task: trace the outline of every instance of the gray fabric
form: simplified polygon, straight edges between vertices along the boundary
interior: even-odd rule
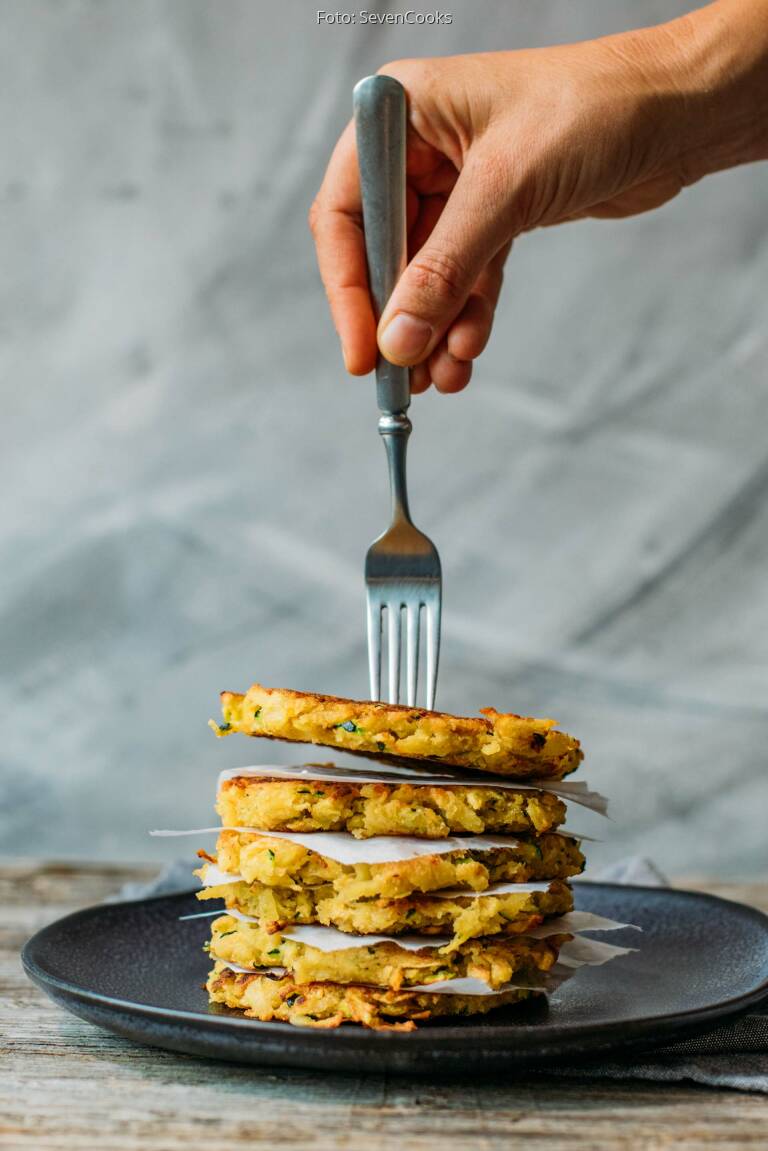
[[[636,1079],[669,1082],[689,1081],[708,1086],[768,1094],[768,1049],[765,1045],[759,1055],[737,1048],[726,1047],[730,1054],[708,1056],[704,1055],[697,1058],[674,1055],[669,1056],[655,1054],[640,1061],[631,1060],[558,1067],[555,1074],[570,1077],[598,1079]]]
[[[710,1086],[727,1087],[740,1090],[768,1093],[768,1001],[763,1008],[751,1011],[735,1022],[687,1040],[660,1048],[639,1058],[560,1066],[557,1070],[558,1075],[621,1079],[628,1078],[668,1081],[692,1081]],[[602,869],[591,877],[608,882],[633,884],[643,886],[666,886],[667,880],[651,861],[638,857],[631,857]]]
[[[762,1009],[748,1013],[734,1023],[682,1042],[660,1048],[639,1058],[558,1065],[555,1070],[549,1069],[541,1074],[574,1077],[624,1079],[631,1078],[664,1081],[691,1081],[707,1085],[768,1094],[768,1002]],[[166,866],[156,878],[145,884],[126,884],[113,899],[117,901],[186,891],[191,889],[190,875],[197,862],[193,859],[179,859]],[[650,860],[635,856],[617,862],[592,875],[592,879],[643,886],[666,886],[666,879]]]
[[[194,870],[200,866],[200,859],[193,857],[174,860],[168,864],[152,879],[146,882],[128,882],[116,893],[105,902],[119,902],[180,893],[198,888],[199,884],[192,874]]]

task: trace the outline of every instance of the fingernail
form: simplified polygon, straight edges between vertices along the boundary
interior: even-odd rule
[[[389,359],[410,361],[418,359],[427,347],[432,336],[432,328],[428,323],[405,312],[400,312],[395,315],[385,328],[380,337],[379,344],[383,355]]]

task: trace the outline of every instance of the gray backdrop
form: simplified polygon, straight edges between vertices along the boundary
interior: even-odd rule
[[[243,689],[252,681],[354,695],[366,694],[361,566],[366,545],[384,524],[388,498],[371,381],[345,378],[314,262],[305,216],[358,78],[396,56],[524,46],[591,36],[672,16],[693,5],[623,0],[452,0],[450,29],[317,28],[314,4],[298,0],[3,1],[0,49],[0,196],[3,388],[2,453],[2,849],[8,853],[169,858],[179,845],[147,840],[148,827],[207,824],[217,770],[293,753],[237,738],[217,742],[205,727],[221,688]],[[415,400],[411,469],[414,514],[440,547],[445,571],[444,647],[438,704],[469,713],[481,705],[555,716],[586,744],[588,780],[612,795],[615,819],[591,854],[600,862],[639,850],[676,874],[765,870],[768,799],[768,383],[765,373],[768,169],[762,165],[715,176],[653,215],[626,222],[589,222],[529,235],[515,246],[493,341],[465,395]]]

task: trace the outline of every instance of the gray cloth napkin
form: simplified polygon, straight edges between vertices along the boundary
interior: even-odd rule
[[[577,1064],[559,1064],[540,1073],[550,1076],[570,1076],[584,1078],[639,1079],[661,1081],[691,1081],[702,1084],[746,1091],[768,1093],[768,1002],[763,1007],[753,1010],[733,1023],[687,1040],[651,1051],[640,1056],[606,1061],[588,1061]],[[121,901],[175,893],[190,890],[192,869],[199,865],[198,859],[180,859],[170,864],[148,883],[128,883],[110,901]],[[667,880],[650,861],[637,857],[632,857],[590,875],[591,880],[645,886],[667,886]]]
[[[756,1092],[768,1093],[768,1002],[734,1022],[681,1042],[652,1050],[638,1057],[588,1063],[581,1065],[558,1065],[556,1075],[621,1079],[630,1078],[663,1081],[691,1081],[707,1085]],[[598,881],[644,886],[668,886],[668,881],[651,862],[640,857],[630,857],[595,873],[589,877]]]

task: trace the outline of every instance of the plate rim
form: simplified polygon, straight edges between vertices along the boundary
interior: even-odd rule
[[[26,975],[59,1005],[68,1000],[116,1014],[121,1012],[156,1023],[200,1026],[208,1032],[223,1032],[233,1036],[246,1033],[300,1039],[309,1044],[319,1044],[329,1033],[327,1029],[301,1028],[279,1021],[264,1021],[231,1015],[218,1015],[141,1003],[93,991],[47,972],[33,952],[47,941],[45,937],[56,928],[116,908],[134,908],[186,898],[197,893],[194,889],[122,901],[93,904],[60,917],[36,931],[21,948],[21,962]],[[603,1050],[622,1050],[651,1043],[657,1026],[661,1024],[665,1033],[675,1032],[676,1037],[660,1036],[661,1045],[734,1018],[768,998],[768,975],[753,989],[704,1007],[648,1016],[631,1021],[632,1035],[626,1036],[627,1020],[616,1020],[593,1025],[561,1021],[545,1035],[538,1027],[523,1023],[511,1023],[494,1028],[470,1023],[462,1026],[460,1034],[442,1032],[442,1045],[447,1048],[479,1038],[491,1048],[509,1040],[511,1032],[524,1039],[540,1035],[545,1046],[548,1040],[556,1045],[578,1037],[585,1041],[582,1050],[590,1052],[589,1040],[604,1040]],[[728,908],[764,929],[768,938],[768,914],[755,907],[709,893],[683,889],[579,880],[577,886],[623,893],[629,891],[655,898],[672,895]],[[362,1042],[432,1047],[440,1033],[432,1028],[419,1028],[407,1033],[351,1027],[333,1030],[334,1043],[354,1047]],[[537,1055],[535,1049],[519,1052],[533,1062]],[[610,1040],[623,1033],[621,1044]],[[579,1053],[574,1044],[570,1055]]]

